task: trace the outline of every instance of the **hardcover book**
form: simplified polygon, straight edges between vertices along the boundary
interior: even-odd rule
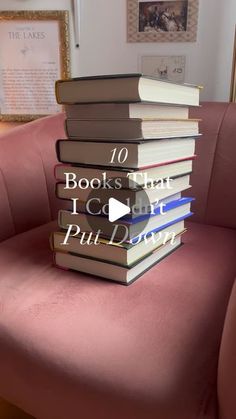
[[[65,105],[65,110],[67,118],[72,119],[96,120],[103,119],[107,120],[112,119],[128,119],[139,118],[143,119],[147,118],[152,119],[189,119],[189,108],[185,106],[175,106],[143,102],[139,103],[120,103],[86,104],[79,104]]]
[[[85,184],[93,182],[95,186],[103,185],[107,179],[119,179],[123,188],[128,188],[133,187],[134,182],[141,187],[151,184],[151,182],[155,183],[161,179],[170,178],[186,175],[191,173],[194,156],[190,159],[186,160],[181,160],[177,162],[171,162],[168,164],[158,165],[151,167],[147,167],[144,169],[112,169],[112,167],[88,166],[81,166],[79,165],[75,166],[67,164],[59,164],[55,166],[54,174],[57,181],[62,182],[66,182],[67,176],[69,180],[72,176],[77,183]],[[109,182],[112,184],[115,182]]]
[[[142,142],[128,143],[110,143],[62,140],[58,140],[57,145],[57,154],[59,162],[66,163],[88,165],[117,167],[128,168],[144,168],[148,166],[154,166],[172,161],[192,158],[195,153],[195,139],[192,138],[182,139],[175,139],[155,140]],[[117,154],[117,158],[115,158],[114,154]]]
[[[90,257],[89,258],[63,252],[54,252],[54,262],[56,266],[63,269],[79,271],[81,272],[111,280],[125,285],[129,285],[137,279],[153,266],[154,266],[164,258],[178,248],[181,244],[181,237],[177,237],[174,245],[170,242],[160,247],[154,252],[139,262],[130,267],[126,267],[94,259]]]
[[[138,243],[134,245],[127,243],[118,244],[115,242],[110,243],[110,240],[101,237],[97,238],[95,234],[92,235],[87,233],[80,234],[76,237],[70,236],[66,245],[62,245],[66,238],[66,232],[60,231],[53,233],[51,240],[52,250],[56,252],[64,252],[82,256],[89,257],[116,264],[121,266],[128,267],[132,265],[150,254],[164,244],[171,240],[174,241],[176,237],[183,234],[186,230],[184,226],[184,221],[181,221],[153,234],[148,240],[142,240]]]
[[[114,140],[130,141],[141,140],[158,139],[180,137],[193,137],[199,135],[199,121],[190,119],[184,120],[164,120],[138,119],[126,120],[122,119],[106,120],[88,120],[66,119],[66,132],[69,138],[73,140],[73,138],[84,141],[85,139],[107,141]]]
[[[66,189],[64,183],[58,183],[56,186],[56,194],[58,198],[70,200],[74,198],[83,201],[87,201],[91,195],[91,192],[94,191],[94,197],[98,198],[101,204],[107,204],[110,198],[113,198],[125,204],[129,203],[129,206],[135,206],[136,208],[140,207],[140,202],[151,204],[164,199],[168,197],[181,192],[190,188],[190,175],[178,177],[170,181],[162,182],[158,188],[158,184],[153,187],[151,187],[140,189],[106,189],[100,188],[95,190],[90,187],[82,189],[83,188]]]
[[[99,215],[81,214],[73,214],[69,211],[65,210],[60,210],[58,216],[58,223],[60,228],[67,230],[69,225],[73,226],[78,225],[82,232],[95,232],[100,231],[102,237],[111,238],[115,241],[129,241],[137,238],[142,231],[142,236],[146,236],[154,232],[161,230],[171,224],[173,224],[183,220],[191,215],[191,201],[175,208],[171,209],[164,214],[159,214],[152,216],[148,214],[142,217],[134,219],[122,219],[112,223],[108,219],[107,217]]]
[[[75,78],[67,80],[60,80],[56,82],[56,96],[59,104],[93,103],[114,102],[138,102],[142,101],[193,106],[199,106],[199,95],[200,87],[198,86],[172,83],[155,78],[136,73],[132,74],[123,74],[85,77]]]

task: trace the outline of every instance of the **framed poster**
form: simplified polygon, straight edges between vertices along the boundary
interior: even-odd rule
[[[70,74],[69,58],[68,11],[1,11],[0,17],[0,121],[29,121],[43,116],[60,112],[61,108],[56,102],[55,95],[55,81],[60,78],[68,78]]]
[[[236,102],[236,26],[235,28],[235,34],[234,43],[233,58],[232,71],[231,82],[230,99],[231,102]]]
[[[197,38],[198,16],[199,0],[166,0],[162,1],[152,0],[127,0],[127,20],[128,18],[127,38],[128,42],[195,42]]]
[[[186,56],[141,56],[141,72],[146,75],[151,76],[157,77],[157,78],[178,83],[184,83],[185,75],[185,70]]]

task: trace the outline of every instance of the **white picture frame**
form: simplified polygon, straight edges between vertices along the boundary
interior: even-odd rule
[[[144,74],[150,76],[156,77],[163,80],[170,81],[177,83],[184,83],[185,79],[186,56],[182,55],[150,55],[145,55],[140,57],[140,71]]]

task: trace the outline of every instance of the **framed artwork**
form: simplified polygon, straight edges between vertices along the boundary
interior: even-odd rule
[[[127,38],[128,42],[195,42],[197,38],[198,16],[199,0],[166,0],[162,1],[152,0],[127,0]]]
[[[184,83],[185,77],[185,72],[186,56],[141,56],[141,72],[146,75],[153,76],[161,79],[178,83]]]
[[[236,27],[235,30],[234,46],[233,57],[232,74],[231,81],[230,100],[232,102],[236,102]]]
[[[68,78],[70,74],[69,43],[68,16],[68,11],[0,11],[0,37],[1,41],[0,48],[0,121],[13,121],[26,122],[43,116],[60,112],[61,108],[56,102],[55,95],[55,81],[60,78]]]

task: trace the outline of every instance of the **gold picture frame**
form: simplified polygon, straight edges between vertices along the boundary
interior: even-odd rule
[[[134,0],[127,0],[127,42],[196,42],[197,38],[198,20],[199,0],[166,0],[162,1]]]
[[[69,21],[68,11],[63,10],[43,11],[38,10],[36,11],[0,11],[0,34],[1,38],[0,53],[1,57],[0,68],[0,121],[8,121],[27,122],[44,116],[59,112],[61,108],[56,103],[54,91],[54,78],[66,79],[70,77]]]
[[[230,98],[230,101],[235,103],[236,101],[236,26],[235,28],[234,46],[233,55],[232,73],[231,80]]]

